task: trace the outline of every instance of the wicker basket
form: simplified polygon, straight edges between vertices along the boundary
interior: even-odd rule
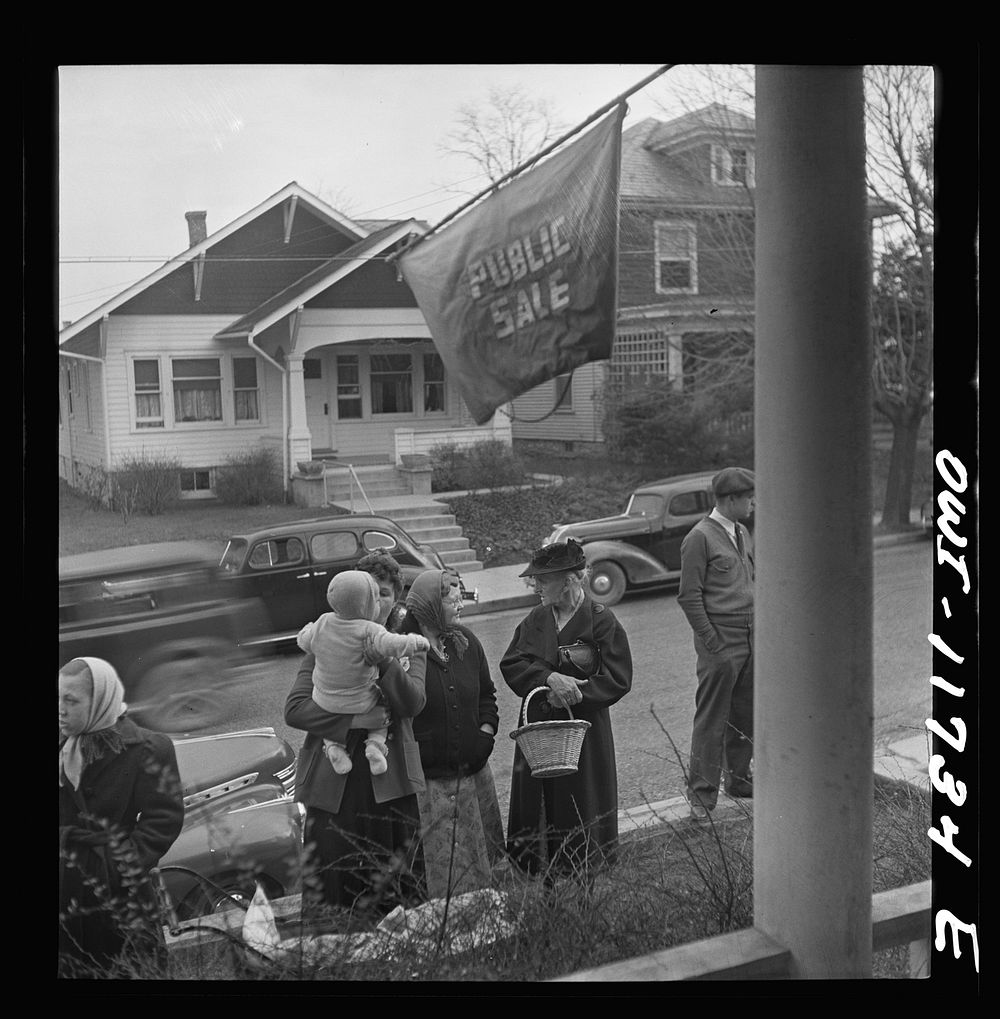
[[[532,697],[540,691],[547,691],[543,686],[530,691],[523,701],[521,709],[521,726],[509,734],[526,758],[533,778],[550,778],[574,774],[578,769],[579,756],[585,735],[591,724],[589,721],[573,719],[571,710],[567,708],[570,720],[553,720],[527,723],[527,707]]]

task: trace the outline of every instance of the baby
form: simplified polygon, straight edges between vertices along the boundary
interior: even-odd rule
[[[389,657],[411,656],[430,647],[428,640],[419,634],[392,634],[375,620],[379,614],[379,589],[376,580],[369,573],[352,570],[338,573],[327,586],[327,600],[332,610],[302,628],[297,637],[299,649],[315,654],[312,700],[325,711],[337,714],[362,714],[376,707],[379,696],[377,663]],[[372,775],[384,774],[387,769],[386,731],[385,727],[370,730],[364,747]],[[352,769],[351,758],[343,744],[324,740],[325,751],[335,772],[344,775]]]

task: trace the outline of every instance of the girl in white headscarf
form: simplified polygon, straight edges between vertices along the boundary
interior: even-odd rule
[[[59,731],[60,891],[59,976],[107,976],[128,974],[118,968],[128,954],[134,959],[163,959],[163,938],[149,873],[179,835],[185,814],[173,743],[166,737],[138,727],[127,717],[123,686],[114,668],[101,658],[85,657],[72,660],[59,670]]]

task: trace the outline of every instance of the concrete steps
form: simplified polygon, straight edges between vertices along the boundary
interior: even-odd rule
[[[379,482],[386,480],[375,473],[379,468],[355,468],[368,496],[375,514],[394,520],[418,543],[430,545],[438,552],[445,564],[456,569],[462,574],[480,571],[484,568],[456,520],[444,504],[437,502],[430,496],[416,496],[408,491],[389,491],[380,487]],[[350,510],[349,487],[345,484],[339,497],[335,497],[328,472],[327,482],[328,496],[331,503]],[[354,512],[366,512],[369,505],[354,486]]]

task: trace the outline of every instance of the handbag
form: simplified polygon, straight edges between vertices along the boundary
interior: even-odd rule
[[[557,660],[560,672],[586,679],[591,677],[601,669],[602,665],[601,655],[599,647],[593,644],[579,639],[574,644],[558,646],[557,651]]]

